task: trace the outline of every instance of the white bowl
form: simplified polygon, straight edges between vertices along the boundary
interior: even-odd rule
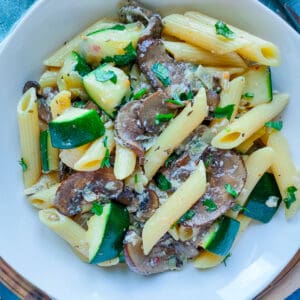
[[[198,271],[190,265],[180,272],[171,272],[149,277],[143,277],[133,273],[124,268],[102,269],[81,262],[61,239],[39,222],[36,211],[28,205],[23,196],[21,174],[18,162],[20,155],[16,114],[16,108],[24,82],[31,79],[38,79],[43,67],[42,62],[50,53],[92,22],[104,16],[116,14],[117,0],[106,1],[98,0],[81,1],[71,0],[37,1],[4,43],[0,53],[0,105],[0,126],[1,150],[0,163],[2,170],[0,192],[0,232],[1,240],[0,255],[19,272],[33,283],[57,299],[172,299],[186,299],[191,296],[204,299],[250,299],[262,290],[273,279],[295,254],[300,244],[299,234],[300,230],[299,214],[291,221],[285,222],[282,208],[272,221],[266,225],[254,223],[248,228],[233,250],[226,268],[223,264],[214,269],[206,271]],[[300,158],[299,152],[300,146],[299,133],[297,129],[300,107],[299,101],[300,39],[298,34],[273,13],[254,0],[237,1],[233,0],[148,0],[144,2],[154,8],[159,8],[169,13],[175,11],[193,8],[224,20],[278,44],[283,58],[281,66],[273,70],[274,88],[291,94],[291,101],[284,115],[284,132],[289,139],[294,160],[299,166]]]

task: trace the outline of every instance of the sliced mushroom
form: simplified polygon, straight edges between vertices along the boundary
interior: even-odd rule
[[[74,173],[74,170],[69,167],[60,160],[59,164],[58,173],[59,181],[61,182],[65,180],[69,176]]]
[[[138,201],[137,204],[138,204],[136,213],[135,214],[135,218],[139,221],[144,222],[148,220],[154,213],[155,211],[159,206],[159,199],[155,192],[152,190],[148,189],[143,192],[145,193],[139,194],[137,196]]]
[[[166,234],[153,248],[149,255],[145,256],[142,249],[142,239],[138,234],[133,231],[128,231],[124,240],[124,254],[126,263],[132,271],[145,275],[149,275],[166,271],[179,269],[186,263],[188,259],[196,257],[199,253],[197,249],[191,245],[183,242],[175,241],[170,235]]]
[[[142,104],[142,101],[134,101],[126,104],[122,107],[118,113],[115,123],[115,128],[116,134],[119,140],[122,145],[131,149],[142,159],[144,155],[144,150],[141,143],[140,137],[144,135],[144,130],[142,126],[138,116],[138,112]]]
[[[39,83],[36,81],[27,81],[24,86],[23,89],[23,94],[27,92],[30,88],[34,88],[36,91],[36,95],[39,97],[43,96],[42,95],[41,87]]]
[[[119,194],[116,200],[118,202],[126,206],[131,205],[134,200],[136,197],[136,193],[130,188],[126,186],[123,191]]]
[[[115,200],[123,190],[123,182],[116,179],[112,168],[103,168],[93,172],[78,172],[69,176],[66,180],[63,181],[57,191],[54,202],[54,205],[58,211],[67,216],[73,216],[81,212],[82,206],[85,202],[92,202],[102,197]]]

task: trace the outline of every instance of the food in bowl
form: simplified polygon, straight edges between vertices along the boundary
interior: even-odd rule
[[[279,65],[279,51],[275,45],[225,23],[197,12],[170,15],[163,18],[135,1],[127,1],[119,7],[119,20],[105,19],[94,24],[44,61],[47,68],[38,82],[26,82],[23,96],[18,105],[18,111],[22,156],[20,163],[23,169],[25,192],[30,203],[39,209],[39,219],[69,243],[76,254],[84,261],[106,267],[125,262],[131,270],[144,275],[179,269],[190,259],[200,269],[214,267],[227,258],[234,242],[253,219],[266,223],[272,219],[280,204],[284,202],[287,218],[292,217],[300,206],[298,174],[289,154],[287,142],[280,132],[283,122],[277,118],[288,103],[288,95],[273,92],[270,67]]]

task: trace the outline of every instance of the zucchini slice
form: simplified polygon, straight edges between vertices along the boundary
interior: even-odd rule
[[[83,79],[83,83],[86,91],[90,98],[103,110],[111,117],[113,117],[116,107],[120,105],[122,100],[130,91],[130,82],[128,76],[120,69],[112,66],[108,64],[99,67],[95,70],[87,75]],[[112,75],[111,79],[107,79],[109,78],[108,74]]]
[[[40,150],[41,154],[42,172],[47,173],[54,170],[57,170],[59,165],[58,149],[52,147],[51,140],[49,132],[49,130],[44,130],[46,131],[41,131],[40,136]]]
[[[103,211],[100,216],[96,215],[93,216],[89,219],[88,224],[87,238],[89,245],[89,263],[96,264],[113,259],[119,256],[123,248],[123,239],[126,232],[130,224],[128,211],[125,207],[119,204],[111,202],[103,206]]]
[[[243,209],[242,214],[246,216],[259,221],[263,223],[268,223],[272,218],[276,212],[282,200],[282,198],[277,184],[274,175],[270,173],[265,173],[261,178],[251,193]]]
[[[271,101],[273,97],[272,84],[271,71],[269,67],[265,66],[255,66],[250,68],[250,70],[243,75],[245,78],[245,86],[243,92],[243,98],[253,105],[253,106]]]
[[[201,242],[200,241],[200,246],[208,251],[221,256],[224,256],[228,254],[237,235],[240,226],[240,222],[232,218],[226,216],[222,216],[221,218],[214,223],[208,232],[204,236]]]
[[[61,149],[68,149],[75,148],[93,141],[100,137],[104,135],[105,129],[103,124],[100,118],[95,110],[90,110],[72,107],[63,112],[61,115],[51,122],[49,124],[49,130],[51,138],[51,142],[53,147]]]

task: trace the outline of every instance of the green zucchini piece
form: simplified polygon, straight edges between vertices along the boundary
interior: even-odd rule
[[[253,106],[271,101],[273,97],[272,84],[271,71],[269,67],[265,66],[252,66],[250,70],[243,75],[245,78],[245,86],[243,92],[243,98],[253,105]]]
[[[93,216],[89,219],[88,224],[87,238],[89,245],[89,263],[96,264],[115,258],[119,256],[123,248],[123,239],[126,232],[130,224],[128,211],[125,207],[119,204],[111,202],[112,203],[105,204],[103,208],[103,212],[100,216],[96,215]]]
[[[204,236],[200,243],[201,247],[202,247],[208,251],[221,256],[224,256],[228,254],[237,235],[240,226],[240,222],[232,218],[225,216],[223,216],[215,222],[210,229]]]
[[[95,110],[91,110],[72,107],[63,112],[63,114],[56,118],[56,119],[49,123],[49,130],[51,138],[51,142],[53,147],[61,149],[69,149],[77,147],[91,142],[104,135],[105,129],[103,124],[100,118]]]
[[[111,117],[114,117],[114,113],[116,109],[121,103],[123,98],[130,93],[130,82],[128,76],[120,69],[108,64],[99,67],[95,70],[87,75],[83,79],[83,83],[86,91],[89,96],[93,101],[96,104],[103,110]],[[112,77],[107,76],[110,74]]]
[[[274,175],[270,173],[265,173],[258,182],[248,198],[243,210],[242,213],[246,216],[259,221],[263,223],[268,223],[272,218],[276,212],[282,200],[282,198],[277,184]]]
[[[58,149],[52,147],[51,140],[49,132],[49,130],[45,130],[40,132],[40,149],[41,157],[42,171],[45,173],[56,170],[58,169],[59,161],[58,154],[59,156]]]

